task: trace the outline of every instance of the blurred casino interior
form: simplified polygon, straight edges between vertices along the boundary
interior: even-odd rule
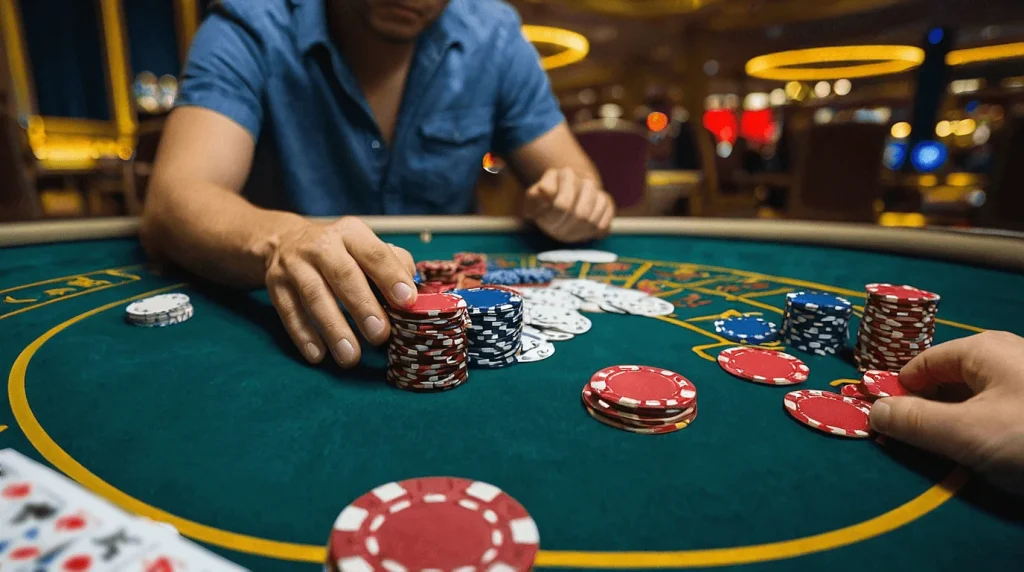
[[[512,0],[525,24],[523,31],[539,51],[567,120],[598,167],[622,214],[646,216],[756,217],[871,222],[887,226],[946,226],[1021,230],[1024,216],[1024,2],[1016,0]],[[191,38],[208,10],[205,0],[0,0],[3,69],[0,75],[0,221],[139,214],[147,179],[166,115],[175,103],[177,81]],[[478,196],[481,214],[514,214],[520,209],[521,186],[499,156],[481,156]]]

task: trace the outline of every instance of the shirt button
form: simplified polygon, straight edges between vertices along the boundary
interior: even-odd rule
[[[380,148],[380,143],[378,140],[374,140],[373,142],[372,140],[371,147],[376,150]]]

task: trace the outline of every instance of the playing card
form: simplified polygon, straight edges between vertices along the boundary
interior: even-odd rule
[[[122,570],[127,572],[244,572],[245,569],[176,536],[168,536],[164,541],[150,547],[136,560],[128,563]]]
[[[120,523],[131,522],[131,517],[100,498],[93,495],[68,479],[10,449],[0,451],[0,571],[30,569],[34,563],[46,562],[80,536]]]

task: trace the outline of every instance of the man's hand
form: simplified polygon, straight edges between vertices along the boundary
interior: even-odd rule
[[[580,242],[606,236],[615,215],[614,202],[610,195],[601,189],[597,183],[589,178],[580,177],[570,168],[547,170],[538,182],[527,191],[525,203],[525,216],[536,223],[540,229],[553,238],[565,242]]]
[[[924,352],[905,366],[900,373],[900,381],[907,389],[924,396],[934,395],[942,386],[965,384],[972,396],[959,403],[940,402],[922,397],[897,397],[879,400],[872,407],[871,424],[876,431],[919,447],[939,453],[990,476],[993,482],[1013,491],[1024,493],[1024,338],[1008,333],[992,331],[938,345]]]
[[[309,362],[318,364],[325,356],[325,343],[342,368],[357,365],[361,355],[359,343],[343,314],[338,299],[353,317],[364,337],[373,344],[383,343],[389,338],[390,326],[387,314],[378,302],[368,282],[373,282],[389,303],[398,307],[406,306],[415,300],[416,290],[413,281],[414,261],[406,250],[383,242],[359,218],[345,217],[329,224],[309,223],[287,231],[260,250],[266,262],[266,285],[271,299],[290,337]]]

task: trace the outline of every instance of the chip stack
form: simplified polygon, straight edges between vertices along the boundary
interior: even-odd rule
[[[784,343],[798,350],[819,355],[834,355],[845,346],[848,336],[849,323],[853,308],[852,304],[849,300],[832,294],[817,292],[794,292],[787,294],[782,327]]]
[[[697,416],[697,391],[692,382],[676,372],[648,366],[630,365],[618,365],[605,368],[595,373],[584,387],[582,393],[582,401],[585,409],[592,418],[606,425],[622,430],[639,434],[662,434],[674,432],[686,428]]]
[[[170,293],[155,296],[136,301],[126,306],[125,321],[137,326],[148,327],[164,327],[185,322],[194,316],[194,308],[187,295],[179,293]]]
[[[468,359],[471,366],[485,368],[501,368],[517,363],[517,355],[521,346],[521,336],[523,329],[523,300],[521,296],[510,290],[492,287],[480,287],[452,291],[464,299],[468,307],[468,314],[471,324],[467,333],[469,342]]]
[[[468,319],[466,302],[460,297],[450,293],[420,293],[412,306],[400,309],[388,308],[392,327],[388,350],[387,380],[391,385],[405,390],[429,392],[449,390],[459,386],[468,379],[467,358],[468,340],[466,334]]]
[[[468,277],[481,280],[487,271],[487,258],[485,254],[479,253],[461,252],[455,254],[453,257],[459,268],[459,272]]]
[[[458,282],[459,276],[459,264],[453,260],[428,260],[416,262],[416,270],[420,275],[424,286],[436,291],[441,291],[448,289],[455,288]]]
[[[534,267],[532,268],[517,268],[497,269],[489,270],[484,276],[482,280],[484,284],[507,285],[513,286],[518,285],[522,285],[527,286],[549,284],[554,278],[556,273],[553,269],[545,267]]]
[[[874,370],[898,371],[912,359],[931,346],[934,338],[935,323],[940,295],[910,286],[878,283],[866,285],[867,299],[858,332],[854,356],[859,371]]]

